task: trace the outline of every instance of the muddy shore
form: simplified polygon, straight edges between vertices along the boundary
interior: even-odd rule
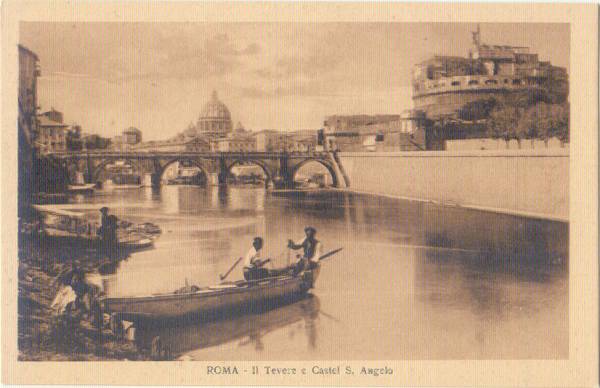
[[[150,359],[150,355],[136,347],[134,343],[123,338],[117,338],[105,324],[100,330],[91,323],[90,314],[83,311],[67,317],[53,314],[51,304],[60,286],[56,279],[59,274],[75,266],[87,274],[100,272],[116,265],[121,257],[114,260],[99,256],[96,252],[75,241],[68,239],[55,239],[24,233],[20,233],[19,240],[18,300],[18,340],[19,360],[24,361],[142,360]]]

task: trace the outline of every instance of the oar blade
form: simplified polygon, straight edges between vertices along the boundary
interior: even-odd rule
[[[323,260],[336,254],[342,250],[343,250],[343,247],[342,247],[329,252],[319,257],[319,261]]]

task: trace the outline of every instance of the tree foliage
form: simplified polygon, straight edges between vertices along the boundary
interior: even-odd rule
[[[498,103],[496,99],[492,97],[492,98],[483,99],[470,102],[466,104],[458,111],[458,115],[459,119],[469,121],[475,121],[489,118],[489,116],[492,111],[497,105]]]
[[[488,122],[488,134],[491,138],[500,139],[498,138],[508,141],[512,139],[519,139],[517,129],[521,118],[523,114],[523,109],[515,106],[503,106],[498,107],[491,112]]]
[[[68,150],[78,151],[83,148],[83,143],[81,137],[82,130],[80,126],[75,124],[67,131],[66,136],[66,144]]]
[[[498,107],[491,112],[488,122],[488,136],[495,138],[501,138],[507,141],[513,139],[519,140],[526,139],[538,139],[546,141],[554,136],[564,142],[569,142],[569,104],[551,104],[544,102],[538,102],[538,103],[525,109],[517,106],[504,106]]]
[[[85,137],[84,141],[86,149],[105,149],[109,147],[111,143],[111,140],[94,134],[95,135],[90,135],[86,137]]]

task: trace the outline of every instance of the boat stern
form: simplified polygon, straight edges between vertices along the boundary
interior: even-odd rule
[[[304,272],[302,276],[303,276],[303,280],[305,285],[307,289],[314,288],[316,282],[320,273],[320,264],[316,264],[313,268]]]

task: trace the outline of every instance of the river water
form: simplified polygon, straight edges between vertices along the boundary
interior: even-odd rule
[[[171,349],[173,357],[196,360],[437,359],[568,359],[568,224],[413,202],[338,192],[315,192],[304,195],[276,195],[259,188],[165,186],[160,189],[147,188],[106,192],[75,199],[85,208],[107,205],[116,216],[136,222],[154,222],[164,231],[153,249],[134,253],[120,264],[114,274],[104,276],[108,295],[120,296],[170,292],[188,283],[202,286],[218,283],[218,276],[247,251],[254,235],[265,238],[264,256],[272,257],[277,267],[286,264],[289,255],[285,247],[288,238],[301,239],[305,225],[316,227],[325,252],[343,246],[343,251],[324,262],[317,284],[308,298],[264,312],[248,314],[215,322],[188,324],[145,332],[138,328],[138,338],[149,338],[158,333]],[[238,266],[227,280],[242,279],[242,270]]]

